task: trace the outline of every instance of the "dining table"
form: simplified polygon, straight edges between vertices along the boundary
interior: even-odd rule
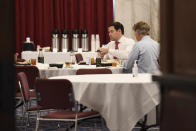
[[[43,52],[44,59],[44,63],[47,64],[49,64],[61,62],[71,61],[71,56],[72,54],[76,54],[80,53],[82,56],[84,61],[87,62],[88,62],[90,58],[95,58],[97,56],[97,52]],[[27,60],[36,59],[37,60],[39,52],[35,51],[23,51],[21,54],[21,58],[25,60]]]
[[[159,86],[156,82],[152,81],[152,74],[145,73],[143,74],[139,74],[135,77],[131,74],[107,74],[85,75],[68,75],[52,77],[48,79],[66,79],[72,82],[75,97],[76,101],[90,108],[99,112],[105,120],[108,128],[112,131],[131,131],[139,120],[143,118],[146,114],[150,112],[159,104],[160,100],[160,93]]]
[[[39,63],[35,66],[37,66],[39,70],[40,78],[47,78],[56,76],[71,75],[76,75],[77,70],[80,69],[92,69],[107,68],[111,70],[112,72],[112,74],[118,74],[123,73],[123,68],[122,66],[118,66],[112,67],[114,66],[100,67],[96,67],[96,65],[79,65],[77,64],[71,65],[68,67],[67,68],[65,64],[64,63],[62,68],[53,67],[50,67],[49,64],[41,64]]]

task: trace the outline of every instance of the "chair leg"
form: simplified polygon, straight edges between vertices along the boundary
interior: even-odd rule
[[[37,118],[36,123],[36,127],[35,131],[38,131],[39,125],[39,120]]]
[[[36,124],[36,126],[35,131],[38,131],[39,125],[39,119],[37,119],[41,116],[39,115],[41,114],[37,113]]]
[[[28,123],[26,119],[26,112],[25,114],[25,118],[23,120],[25,124],[24,129],[25,127],[25,131],[27,131],[28,125]],[[26,120],[26,121],[25,122],[25,120]]]
[[[16,100],[17,102],[16,101],[17,105],[16,103],[15,109],[19,108],[19,107],[23,106],[23,102],[22,99],[17,100],[16,98]]]
[[[22,119],[23,123],[27,124],[26,123],[26,112],[24,107],[23,109],[23,113],[22,114],[23,118]]]
[[[26,123],[27,127],[30,126],[29,117],[29,112],[27,112],[27,119]]]
[[[77,131],[78,125],[77,124],[77,120],[75,120],[75,131]]]
[[[25,116],[24,107],[25,109],[24,105],[25,106],[23,103],[22,108],[22,116],[25,117],[24,114]]]
[[[28,123],[28,117],[27,119],[28,116],[28,112],[25,111],[24,113],[23,122],[25,126],[24,125],[25,131],[27,131],[27,127],[29,126]],[[25,109],[24,108],[24,110],[25,110]],[[27,115],[27,118],[26,116]],[[26,113],[27,113],[27,114],[26,114]]]
[[[78,124],[77,115],[76,113],[75,122],[75,131],[79,130],[78,129]]]
[[[159,108],[160,107],[156,106],[156,123],[152,125],[147,125],[147,115],[144,116],[144,121],[140,124],[141,128],[140,131],[146,131],[150,128],[155,127],[159,125]]]
[[[29,109],[29,104],[28,102],[27,107],[25,107],[25,110],[27,114],[26,123],[27,128],[30,124],[29,119],[29,113],[31,113],[26,110]]]
[[[57,124],[57,128],[60,128],[61,127],[59,123]]]
[[[145,115],[144,117],[144,121],[143,119],[142,123],[139,123],[141,127],[140,131],[146,131],[146,125],[147,119],[147,115]]]

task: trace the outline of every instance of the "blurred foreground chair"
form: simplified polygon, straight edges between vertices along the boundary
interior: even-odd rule
[[[22,110],[24,111],[22,115],[23,115],[23,118],[25,118],[27,112],[27,116],[26,125],[29,125],[29,114],[30,112],[34,112],[37,111],[37,107],[39,109],[41,109],[40,105],[39,108],[37,105],[33,106],[30,106],[30,93],[29,86],[26,74],[24,72],[20,72],[18,73],[17,74],[17,78],[20,90],[22,96],[23,106],[24,109]]]
[[[35,98],[35,94],[33,90],[34,90],[34,86],[36,78],[39,78],[39,69],[35,66],[26,65],[26,66],[17,65],[15,66],[16,74],[20,72],[24,72],[26,74],[28,83],[29,84],[29,88],[31,92],[30,91],[30,96]],[[20,93],[16,93],[16,97],[21,97],[21,94]],[[18,85],[16,82],[16,89],[18,89]]]
[[[112,71],[110,69],[106,68],[99,68],[95,69],[78,69],[76,72],[77,75],[81,75],[90,74],[112,74]]]
[[[29,93],[31,101],[33,98],[33,100],[37,99],[35,97],[34,86],[36,78],[40,77],[39,76],[39,71],[37,67],[36,66],[24,65],[26,66],[20,65],[16,65],[15,68],[16,74],[16,78],[17,78],[17,73],[22,72],[24,72],[26,75],[29,88],[30,92]],[[22,95],[20,91],[19,92],[19,87],[17,79],[16,79],[15,83],[15,89],[16,91],[15,98],[20,101],[18,103],[16,106],[16,108],[22,105],[24,103],[20,102],[22,101]]]
[[[49,113],[41,116],[41,115],[38,109],[38,111],[36,125],[36,131],[38,130],[39,126],[39,121],[70,121],[75,123],[75,131],[77,130],[78,121],[81,120],[95,117],[99,116],[99,113],[95,111],[83,112],[78,112],[78,105],[74,98],[74,92],[73,94],[72,84],[70,81],[63,79],[37,79],[36,82],[36,87],[37,101],[38,105],[42,107],[42,109],[57,109],[57,111],[53,112],[47,112]],[[70,110],[74,107],[75,109],[75,111]]]

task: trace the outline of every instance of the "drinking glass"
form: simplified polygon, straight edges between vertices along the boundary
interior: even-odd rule
[[[31,63],[32,65],[36,65],[36,59],[31,59]]]
[[[68,61],[65,62],[66,68],[70,68],[70,64],[72,64]]]
[[[95,61],[93,57],[92,57],[90,61],[92,66],[94,63],[95,65]]]
[[[117,66],[117,62],[114,58],[112,61],[112,67],[116,67]]]

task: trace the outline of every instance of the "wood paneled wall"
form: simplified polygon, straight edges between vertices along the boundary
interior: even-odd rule
[[[196,1],[194,0],[161,0],[161,33],[161,65],[163,73],[167,73],[196,76],[196,39],[195,41],[196,35]]]
[[[160,18],[161,32],[161,54],[160,52],[161,67],[163,74],[162,76],[155,76],[155,80],[159,81],[161,86],[161,127],[161,131],[196,131],[196,123],[195,125],[196,117],[196,57],[196,20],[196,0],[161,0],[160,4],[161,10]]]

